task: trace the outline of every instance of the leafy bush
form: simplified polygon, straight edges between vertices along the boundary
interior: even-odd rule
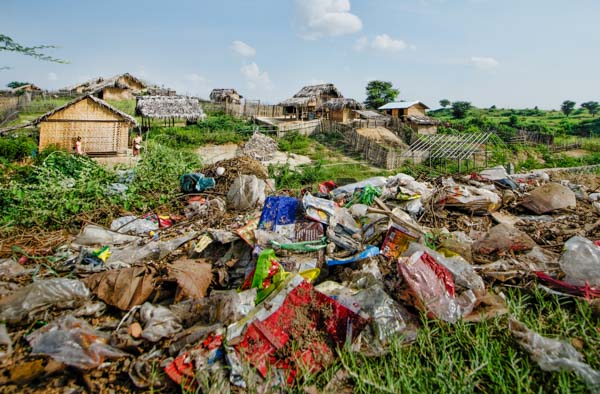
[[[0,138],[0,159],[6,162],[10,162],[20,160],[26,157],[30,157],[37,147],[37,145],[33,139],[29,137],[17,136],[19,137],[12,137]]]
[[[305,153],[310,145],[310,139],[296,131],[294,131],[286,134],[283,138],[279,139],[278,144],[279,150],[286,152],[293,152],[301,154]]]

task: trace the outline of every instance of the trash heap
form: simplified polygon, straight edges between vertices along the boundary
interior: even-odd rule
[[[387,353],[395,337],[409,343],[415,339],[420,326],[419,313],[451,324],[461,321],[478,321],[509,312],[498,284],[539,286],[549,292],[594,301],[600,294],[600,195],[570,181],[554,182],[544,172],[508,175],[501,166],[462,178],[442,178],[423,183],[404,173],[340,185],[332,180],[294,194],[278,194],[261,165],[252,158],[237,158],[205,168],[202,173],[182,174],[181,187],[187,193],[185,210],[167,215],[124,216],[115,220],[109,228],[88,224],[69,242],[53,250],[52,267],[39,265],[34,255],[0,260],[0,356],[6,371],[0,379],[8,388],[64,373],[66,367],[80,371],[82,378],[64,377],[59,384],[70,387],[84,384],[89,391],[111,390],[121,392],[150,389],[203,391],[293,386],[303,374],[320,372],[335,361],[338,347],[376,357]],[[585,363],[581,354],[569,344],[543,337],[512,318],[508,328],[544,370],[575,370],[590,387],[600,383],[600,373]]]

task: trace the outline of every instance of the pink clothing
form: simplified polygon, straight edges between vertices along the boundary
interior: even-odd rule
[[[82,145],[81,141],[76,141],[75,148],[77,154],[79,155],[83,155]]]

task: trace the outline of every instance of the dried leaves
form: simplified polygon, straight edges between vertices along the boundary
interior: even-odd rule
[[[205,297],[207,290],[211,283],[212,279],[211,265],[204,262],[198,262],[188,259],[181,259],[174,262],[169,268],[170,275],[177,281],[179,287],[176,296],[176,303],[183,298],[201,299]]]
[[[155,269],[148,266],[138,266],[117,270],[111,270],[94,274],[83,280],[93,293],[103,301],[122,310],[128,310],[137,305],[144,303],[149,297],[154,289],[154,279]]]

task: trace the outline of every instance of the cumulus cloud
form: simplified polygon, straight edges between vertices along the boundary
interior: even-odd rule
[[[492,57],[482,57],[472,56],[470,59],[469,64],[479,69],[488,70],[493,69],[499,66],[499,62],[495,59]]]
[[[256,49],[244,42],[239,40],[236,40],[232,42],[231,48],[235,53],[244,57],[251,57],[256,55]]]
[[[258,87],[269,87],[271,82],[268,73],[260,70],[259,66],[254,62],[248,64],[241,67],[240,71],[246,80],[249,88],[254,89]]]
[[[354,47],[355,50],[360,51],[370,48],[380,51],[387,52],[398,52],[408,48],[415,50],[417,48],[413,45],[409,45],[404,41],[399,39],[395,39],[391,37],[387,34],[381,34],[376,36],[371,41],[366,37],[362,37],[356,40]]]
[[[386,34],[382,34],[375,37],[372,42],[372,47],[379,50],[383,51],[394,52],[401,51],[407,48],[407,44],[403,40],[394,39]]]
[[[47,76],[49,81],[54,81],[58,80],[58,78],[57,74],[53,72],[49,72]]]
[[[355,33],[362,29],[362,22],[360,18],[350,12],[351,6],[349,0],[296,0],[296,9],[295,24],[301,38],[312,40],[318,39],[324,36],[340,36]]]

